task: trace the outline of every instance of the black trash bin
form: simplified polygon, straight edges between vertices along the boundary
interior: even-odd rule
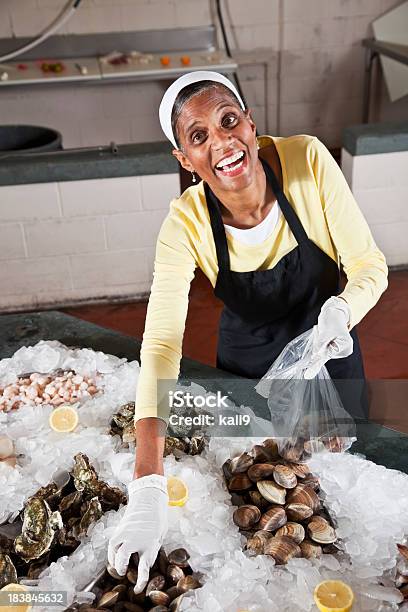
[[[62,137],[61,133],[51,128],[38,126],[26,125],[0,125],[0,153],[21,154],[27,153],[42,152],[62,150]]]

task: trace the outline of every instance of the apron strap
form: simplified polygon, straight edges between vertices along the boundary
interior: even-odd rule
[[[273,170],[266,161],[261,158],[259,158],[263,166],[266,176],[269,181],[276,196],[281,210],[298,244],[308,241],[309,239],[296,213],[281,188]]]
[[[212,191],[207,183],[204,181],[204,187],[213,235],[215,244],[219,270],[230,270],[230,260],[226,235],[225,228],[223,223],[220,209],[218,199]]]

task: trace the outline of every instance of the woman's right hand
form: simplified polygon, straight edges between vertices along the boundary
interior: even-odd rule
[[[125,575],[131,554],[137,552],[139,556],[138,575],[137,582],[134,588],[136,594],[141,592],[145,587],[148,581],[150,568],[154,563],[168,528],[168,503],[167,478],[158,474],[151,474],[133,480],[128,486],[129,499],[124,515],[109,541],[108,552],[108,561],[120,575]]]

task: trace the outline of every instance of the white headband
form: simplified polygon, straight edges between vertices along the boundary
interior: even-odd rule
[[[243,110],[245,110],[245,105],[233,83],[226,77],[219,73],[211,71],[195,71],[183,75],[170,85],[166,91],[161,101],[159,109],[159,118],[162,129],[166,136],[172,143],[177,150],[178,147],[175,136],[172,129],[171,118],[173,107],[178,94],[186,86],[196,82],[207,80],[217,82],[222,84],[232,91],[238,100]]]

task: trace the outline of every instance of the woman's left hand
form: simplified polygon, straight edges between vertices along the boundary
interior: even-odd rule
[[[346,301],[338,297],[330,297],[323,305],[318,318],[318,322],[314,329],[312,356],[312,363],[306,370],[304,375],[306,379],[314,378],[325,363],[331,359],[342,358],[349,356],[353,351],[353,340],[350,335],[348,327],[350,320],[350,309]]]

